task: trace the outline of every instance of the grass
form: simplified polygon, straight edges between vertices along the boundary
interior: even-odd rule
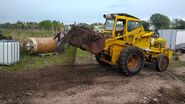
[[[42,68],[47,67],[53,65],[64,65],[71,64],[71,60],[75,59],[74,58],[74,47],[66,47],[65,52],[64,54],[58,55],[54,55],[43,57],[42,57],[35,55],[30,55],[23,52],[22,52],[20,60],[20,62],[14,65],[6,66],[0,66],[0,71],[3,72],[7,72],[19,70],[33,70]],[[81,57],[85,57],[87,54],[88,53],[79,49],[77,49],[76,58],[76,60],[80,59]]]
[[[171,60],[169,66],[170,68],[181,67],[185,67],[185,62],[183,61],[177,60],[179,61],[175,60]]]
[[[34,31],[30,30],[3,30],[2,33],[3,31],[3,35],[8,36],[12,36],[12,38],[16,40],[20,40],[20,41],[26,38],[27,37],[50,37],[55,35],[51,32],[53,31],[49,31],[37,30]]]
[[[80,49],[75,50],[75,48],[71,47],[66,47],[66,50],[64,54],[60,55],[55,55],[49,56],[42,58],[44,57],[39,57],[35,55],[31,55],[24,53],[21,49],[21,55],[20,62],[14,65],[8,66],[0,66],[0,71],[7,71],[24,70],[28,70],[37,69],[53,65],[63,65],[70,64],[72,59],[73,61],[75,56],[76,60],[79,60],[89,55],[88,52],[86,52]],[[46,31],[38,30],[34,31],[28,30],[15,30],[7,31],[7,30],[2,33],[6,36],[12,36],[13,38],[13,39],[21,41],[25,38],[28,37],[49,37],[53,36],[53,33],[50,31]],[[173,58],[170,62],[169,66],[170,68],[179,67],[185,67],[185,66],[184,62],[179,60],[175,60],[175,58]],[[76,54],[73,53],[76,52]]]
[[[89,53],[78,48],[77,51],[76,55],[77,57],[76,58],[77,60],[85,57],[88,55],[89,55]]]
[[[35,70],[46,67],[54,65],[64,65],[71,64],[71,60],[75,59],[74,58],[74,51],[76,53],[75,58],[76,56],[76,60],[79,60],[83,58],[88,56],[89,54],[89,53],[80,49],[77,49],[76,52],[73,50],[76,48],[72,47],[66,47],[65,49],[65,53],[60,55],[55,55],[43,57],[40,57],[36,55],[31,55],[27,54],[22,51],[20,52],[22,53],[21,55],[20,62],[14,65],[8,66],[0,66],[0,72],[8,72],[20,70]],[[170,61],[169,68],[184,67],[185,67],[185,65],[183,61],[175,60],[173,59]]]
[[[65,49],[65,53],[60,55],[53,55],[44,57],[40,57],[36,55],[30,55],[23,52],[20,53],[22,53],[21,55],[20,62],[14,65],[8,66],[0,66],[0,71],[8,71],[23,70],[27,70],[38,69],[53,65],[62,65],[71,64],[71,60],[73,60],[74,56],[73,57],[74,53],[74,47],[69,47],[68,49],[68,47]],[[78,49],[77,52],[78,50],[76,57],[78,60],[78,57],[83,57],[80,55],[85,55],[85,52]]]
[[[185,62],[179,59],[181,58],[178,57],[182,57],[177,54],[174,54],[174,55],[170,61],[169,67],[172,68],[181,67],[185,67]]]
[[[0,66],[0,71],[3,72],[11,71],[22,70],[28,70],[44,68],[45,67],[55,65],[63,65],[70,64],[74,61],[75,57],[77,61],[79,59],[82,57],[85,57],[87,54],[88,53],[79,49],[76,50],[75,48],[70,46],[71,47],[66,46],[65,49],[65,53],[60,55],[55,55],[43,57],[40,57],[36,55],[31,55],[26,53],[21,49],[20,62],[16,64],[9,66]],[[4,30],[3,33],[3,35],[8,36],[12,36],[14,40],[17,40],[22,41],[24,38],[29,37],[49,37],[53,36],[53,33],[50,31],[45,31],[39,30],[35,31],[25,30],[15,30],[7,31],[9,30]]]

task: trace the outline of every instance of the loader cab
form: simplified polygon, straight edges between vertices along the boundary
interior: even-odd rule
[[[105,20],[106,19],[104,31],[103,33],[106,38],[120,37],[122,36],[136,34],[140,33],[143,29],[141,28],[143,28],[141,22],[142,21],[137,18],[133,16],[127,14],[121,13],[123,14],[119,13],[121,14],[112,14],[104,15]]]
[[[125,34],[126,26],[126,20],[124,19],[117,19],[115,23],[115,31],[114,32],[115,36],[123,36]]]

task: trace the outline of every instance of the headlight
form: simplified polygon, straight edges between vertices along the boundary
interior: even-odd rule
[[[104,14],[103,17],[107,19],[114,19],[116,15],[114,14],[106,14],[108,15]]]

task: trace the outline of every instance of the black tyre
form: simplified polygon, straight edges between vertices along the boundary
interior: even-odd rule
[[[156,70],[161,72],[166,70],[168,67],[169,63],[169,59],[166,55],[162,54],[160,55],[159,55],[155,63],[156,69]]]
[[[96,61],[102,66],[110,66],[110,65],[106,63],[101,61],[100,59],[101,55],[101,53],[96,55],[95,54]]]
[[[140,71],[144,65],[144,55],[141,49],[140,48],[131,46],[131,47],[126,48],[122,53],[120,57],[119,66],[120,68],[120,72],[127,76],[131,76],[135,75],[140,72]]]

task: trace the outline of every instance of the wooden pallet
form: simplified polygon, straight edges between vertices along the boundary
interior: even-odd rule
[[[52,53],[39,53],[38,56],[43,57],[55,55],[58,55],[58,53],[54,52]]]

